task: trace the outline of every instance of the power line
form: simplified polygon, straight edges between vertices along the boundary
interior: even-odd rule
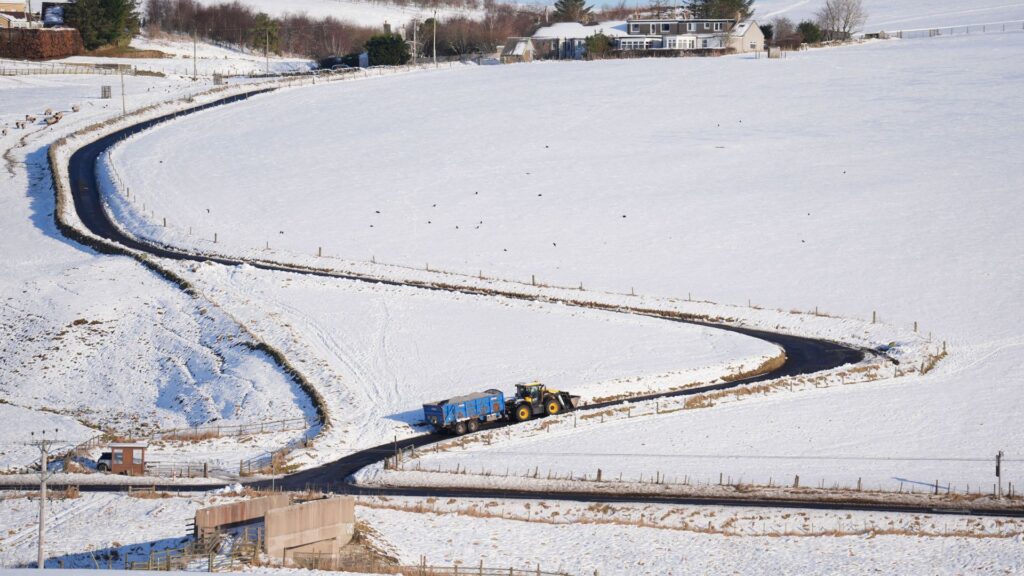
[[[29,443],[40,448],[40,467],[39,471],[40,485],[37,558],[37,568],[41,570],[45,564],[45,530],[47,495],[47,480],[54,475],[48,469],[50,452],[55,444],[66,444],[70,442],[45,437],[46,431],[44,430],[39,435],[37,440],[35,431],[30,433],[34,440]]]
[[[739,454],[692,454],[599,452],[553,452],[485,450],[486,454],[517,456],[595,457],[622,458],[713,459],[754,460],[849,461],[940,462],[963,462],[992,463],[992,457],[956,457],[920,456],[850,456],[828,455],[761,455]],[[1024,459],[1001,458],[1003,462],[1024,462]],[[445,452],[452,454],[463,454],[460,452]]]

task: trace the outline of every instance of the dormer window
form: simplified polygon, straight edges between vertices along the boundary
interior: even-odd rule
[[[722,31],[722,23],[720,22],[716,22],[714,26],[714,30],[717,31]]]
[[[668,33],[671,29],[671,25],[668,23],[663,23],[661,27],[662,28],[662,32]]]
[[[636,23],[632,23],[631,26],[631,32],[635,33],[639,33],[639,24]]]

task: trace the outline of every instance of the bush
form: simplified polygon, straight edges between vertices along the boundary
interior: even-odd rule
[[[394,34],[380,34],[372,37],[367,41],[365,46],[369,59],[369,64],[373,66],[384,65],[402,65],[407,63],[411,57],[408,47],[400,35]]]
[[[597,33],[587,38],[585,42],[587,54],[591,58],[602,58],[612,50],[612,39],[603,33]]]
[[[813,22],[809,21],[803,21],[797,27],[797,32],[802,36],[805,43],[814,44],[820,43],[822,39],[822,32],[819,26]]]

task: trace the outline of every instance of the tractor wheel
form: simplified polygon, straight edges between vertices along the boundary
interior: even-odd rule
[[[529,404],[524,402],[516,406],[514,414],[516,422],[523,422],[529,420],[532,415],[532,410]]]
[[[469,433],[473,433],[479,430],[479,420],[476,419],[468,420],[467,427]]]
[[[548,416],[558,414],[561,410],[561,406],[556,398],[552,396],[548,396],[545,401],[545,410]]]
[[[458,422],[454,427],[454,433],[460,436],[465,434],[467,430],[466,422]]]

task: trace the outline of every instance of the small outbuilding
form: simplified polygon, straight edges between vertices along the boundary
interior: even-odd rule
[[[512,37],[507,40],[503,48],[500,59],[502,63],[507,63],[530,62],[534,59],[534,54],[535,50],[532,39],[528,37]]]
[[[147,442],[125,442],[110,444],[111,459],[110,468],[110,472],[116,474],[125,474],[131,476],[141,476],[145,474],[145,452],[148,446]]]

